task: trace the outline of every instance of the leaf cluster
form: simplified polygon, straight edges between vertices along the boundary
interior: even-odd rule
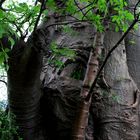
[[[9,0],[4,6],[4,8],[8,8],[7,12],[1,9],[0,10],[0,65],[3,65],[5,60],[7,60],[8,56],[8,54],[7,54],[10,50],[4,46],[3,45],[1,40],[3,39],[1,38],[7,37],[8,39],[7,43],[10,43],[11,49],[14,44],[15,44],[15,40],[13,38],[13,36],[15,36],[14,38],[18,38],[21,37],[25,38],[28,34],[29,33],[33,31],[33,28],[40,9],[40,5],[35,5],[37,6],[30,5],[27,3],[22,3],[16,2],[13,0]]]
[[[54,0],[47,0],[45,6],[46,10],[43,11],[41,19],[46,16],[47,16],[49,12],[55,13],[59,14],[63,16],[70,16],[79,21],[86,21],[90,22],[93,26],[97,28],[97,30],[101,32],[105,31],[107,25],[111,23],[113,23],[113,27],[115,27],[115,31],[117,32],[121,30],[121,31],[125,32],[128,28],[129,27],[129,23],[134,20],[134,15],[129,10],[128,1],[126,0],[74,0],[61,1],[64,3],[63,6],[58,6],[57,2]],[[17,38],[21,37],[25,38],[29,33],[33,32],[35,24],[37,20],[40,10],[41,6],[40,2],[36,5],[31,4],[23,2],[23,3],[13,0],[7,0],[7,3],[4,4],[4,8],[10,10],[5,11],[2,9],[0,9],[0,39],[4,36],[8,36],[8,39],[11,45],[11,49],[15,42],[16,41],[12,38],[14,34]],[[0,65],[2,65],[4,61],[4,60],[8,58],[7,52],[10,51],[3,47],[1,42],[0,47]],[[65,54],[63,53],[68,51],[62,49],[60,50],[59,48],[59,55],[63,55]],[[64,33],[66,29],[70,34],[74,34],[65,25],[64,29]],[[56,53],[56,49],[54,52]]]
[[[62,57],[64,57],[71,60],[74,60],[75,56],[76,56],[75,51],[66,47],[60,47],[54,42],[52,42],[50,46],[51,54],[52,52],[52,57],[48,60],[49,64],[52,64],[56,66],[61,68],[64,64],[61,60]]]
[[[128,1],[126,0],[88,0],[68,0],[66,3],[66,13],[70,14],[76,18],[80,20],[86,20],[91,22],[97,29],[98,30],[102,32],[105,28],[105,22],[108,24],[112,22],[114,23],[116,28],[114,29],[118,32],[120,30],[124,31],[124,32],[128,29],[129,25],[130,22],[134,20],[134,15],[128,9]]]
[[[9,118],[9,115],[7,115],[0,107],[0,139],[3,140],[13,140],[17,139],[18,140],[22,140],[22,137],[21,139],[17,131],[18,129],[18,128],[13,120],[14,120],[15,117],[12,113]]]

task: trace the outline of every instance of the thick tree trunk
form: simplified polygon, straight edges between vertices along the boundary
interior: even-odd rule
[[[114,51],[105,67],[104,74],[105,72],[105,78],[110,87],[110,89],[105,89],[101,88],[98,93],[94,94],[98,97],[93,96],[93,105],[92,109],[94,113],[94,121],[96,122],[95,126],[99,128],[95,130],[95,138],[98,140],[122,140],[120,139],[129,140],[138,140],[138,125],[139,127],[138,120],[138,99],[139,101],[137,94],[140,94],[137,92],[137,88],[129,74],[127,64],[126,57],[126,53],[125,49],[124,42],[121,43],[119,47]],[[105,38],[104,43],[106,52],[108,52],[114,44],[118,41],[121,36],[121,33],[117,33],[109,31],[105,34]]]
[[[49,55],[48,45],[53,37],[54,31],[55,28],[53,27],[46,28],[46,26],[50,26],[49,25],[54,23],[55,21],[53,17],[48,17],[48,21],[47,24],[40,26],[30,37],[26,43],[24,41],[20,40],[15,44],[11,52],[9,60],[8,81],[8,87],[9,107],[11,112],[15,114],[16,118],[15,119],[19,127],[19,131],[24,140],[46,140],[47,138],[42,123],[42,118],[40,110],[40,101],[42,94],[42,84],[40,78],[41,71],[42,67],[43,54],[42,53],[42,49],[45,54]]]
[[[45,81],[44,86],[45,84],[44,96],[42,101],[43,105],[41,106],[47,106],[45,110],[43,111],[44,113],[44,120],[48,132],[49,138],[53,140],[58,139],[64,140],[67,139],[71,139],[72,130],[75,117],[76,110],[76,106],[81,102],[80,99],[80,90],[82,86],[82,80],[84,79],[85,71],[89,55],[90,50],[93,46],[94,32],[94,30],[92,26],[86,23],[78,23],[70,25],[73,29],[73,33],[76,35],[72,35],[69,33],[58,32],[56,37],[54,37],[56,43],[60,48],[67,47],[71,49],[76,51],[77,55],[74,61],[66,57],[60,57],[60,60],[64,62],[65,67],[60,69],[54,66],[53,67],[49,65],[49,64],[44,67],[45,75]],[[52,58],[52,56],[49,57]],[[52,134],[55,133],[55,135]],[[78,77],[77,75],[78,72]]]
[[[16,118],[17,124],[20,128],[20,133],[25,140],[39,140],[40,134],[40,128],[38,127],[41,122],[39,112],[40,104],[39,102],[41,94],[40,86],[41,84],[40,80],[41,64],[41,55],[36,52],[33,47],[28,47],[27,44],[24,44],[22,50],[16,54],[13,49],[13,53],[11,55],[9,60],[8,81],[8,89],[9,103],[10,111],[16,115]],[[19,44],[16,44],[17,47],[21,47],[21,42],[17,43]]]
[[[70,26],[74,31],[71,33],[67,33],[63,32],[63,26],[49,26],[50,24],[57,22],[54,17],[50,17],[47,22],[47,23],[38,29],[39,32],[34,41],[21,49],[17,54],[13,53],[9,60],[8,82],[9,102],[10,111],[16,115],[17,124],[19,125],[21,134],[25,140],[71,140],[72,131],[72,127],[75,120],[76,107],[81,102],[80,94],[88,60],[95,33],[94,27],[85,22],[72,24]],[[119,48],[114,51],[104,69],[104,77],[110,88],[104,86],[99,79],[98,85],[94,91],[94,93],[90,109],[88,126],[87,126],[85,134],[85,140],[122,140],[120,139],[129,140],[138,140],[139,138],[138,132],[139,122],[138,113],[139,93],[137,90],[136,82],[139,88],[139,60],[130,54],[131,50],[139,58],[139,48],[137,44],[136,49],[127,48],[127,61],[126,58],[126,52],[124,42],[119,46]],[[54,58],[51,49],[47,49],[48,45],[53,39],[59,48],[67,47],[76,51],[77,56],[76,56],[74,61],[64,56],[59,58],[64,64],[64,68],[57,67],[48,63],[48,59]],[[121,33],[117,33],[109,31],[105,33],[104,46],[105,52],[107,53],[121,37]],[[36,41],[40,43],[34,46],[41,46],[44,52],[45,49],[45,55],[43,59],[38,51],[38,47],[34,47],[33,45]],[[40,87],[41,89],[40,76],[41,68],[42,68],[41,79],[43,87],[43,93],[41,93]],[[134,59],[133,63],[129,61]],[[42,60],[44,62],[42,67]],[[49,27],[49,35],[48,32],[48,28]],[[134,73],[131,71],[135,70]]]
[[[129,70],[129,72],[131,76],[134,80],[140,90],[140,80],[139,82],[140,74],[140,44],[139,46],[140,42],[139,36],[140,34],[140,28],[139,26],[138,31],[129,34],[126,39],[125,41],[126,47],[127,58],[127,62]],[[140,109],[138,113],[139,115],[139,125],[140,125]],[[140,138],[140,133],[139,135],[139,140]],[[140,126],[139,126],[139,130],[140,130]]]

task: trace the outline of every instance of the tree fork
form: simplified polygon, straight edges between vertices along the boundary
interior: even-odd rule
[[[89,110],[91,102],[91,97],[89,101],[85,100],[88,95],[88,94],[90,90],[91,86],[95,79],[98,71],[99,65],[99,59],[102,52],[103,44],[103,34],[98,32],[95,35],[94,39],[93,48],[91,48],[90,54],[87,66],[87,68],[85,76],[83,83],[83,84],[80,95],[81,96],[83,100],[80,103],[77,108],[76,118],[74,124],[72,135],[72,140],[84,140],[85,138],[85,129],[87,125],[88,121]]]
[[[94,53],[93,51],[93,47],[91,50],[87,66],[87,68],[85,76],[83,83],[83,88],[82,86],[81,92],[80,94],[83,99],[78,107],[76,117],[74,124],[72,135],[72,140],[84,140],[85,136],[85,129],[87,125],[88,121],[89,109],[91,102],[93,91],[93,89],[95,86],[99,76],[113,51],[115,50],[126,36],[128,33],[134,26],[139,20],[139,15],[137,15],[132,23],[125,33],[124,33],[120,39],[116,44],[108,53],[104,60],[102,65],[101,66],[99,70],[99,58],[102,52],[102,44],[103,46],[102,39],[102,35],[104,35],[100,33],[96,33],[94,40],[93,46],[95,46]],[[84,124],[83,122],[84,120]]]

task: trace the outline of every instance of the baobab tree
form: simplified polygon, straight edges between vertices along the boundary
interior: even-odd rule
[[[84,0],[80,1],[72,0],[66,1],[56,0],[40,1],[36,1],[34,6],[29,6],[26,3],[18,4],[11,3],[9,10],[3,6],[3,1],[1,5],[1,25],[5,30],[1,29],[1,51],[9,57],[7,61],[4,54],[2,58],[8,66],[7,75],[8,73],[8,84],[9,112],[14,113],[16,122],[19,127],[19,132],[24,140],[64,140],[68,139],[79,140],[112,140],[118,140],[122,139],[129,140],[139,140],[139,134],[139,64],[139,37],[138,27],[134,27],[139,20],[139,16],[138,9],[140,1],[109,0],[89,1]],[[29,30],[32,30],[30,37],[25,41]],[[29,26],[26,29],[21,25],[25,23]],[[16,28],[18,35],[9,26]],[[22,13],[17,17],[12,13]],[[42,17],[42,22],[39,26],[39,22]],[[7,47],[10,50],[7,52]]]

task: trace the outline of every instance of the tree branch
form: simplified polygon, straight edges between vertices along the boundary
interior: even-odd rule
[[[99,70],[93,83],[92,83],[88,96],[84,99],[87,101],[89,101],[93,93],[93,90],[101,73],[108,60],[112,53],[120,44],[124,39],[129,32],[139,20],[139,15],[137,15],[135,19],[127,30],[120,39],[113,47],[108,53],[107,56],[106,56],[104,61]]]
[[[5,80],[0,80],[0,82],[4,83],[7,87],[7,82],[3,81]]]
[[[44,10],[45,10],[44,5],[45,5],[47,0],[43,0],[41,3],[41,6],[39,14],[36,20],[33,32],[35,31],[37,27],[41,16]]]
[[[137,8],[140,2],[140,0],[136,3],[136,4],[134,8],[134,18],[135,18],[139,15],[136,13],[137,9]]]
[[[75,4],[79,10],[83,15],[84,17],[85,15],[85,14],[82,9],[79,5],[77,1],[75,0],[74,1]]]

